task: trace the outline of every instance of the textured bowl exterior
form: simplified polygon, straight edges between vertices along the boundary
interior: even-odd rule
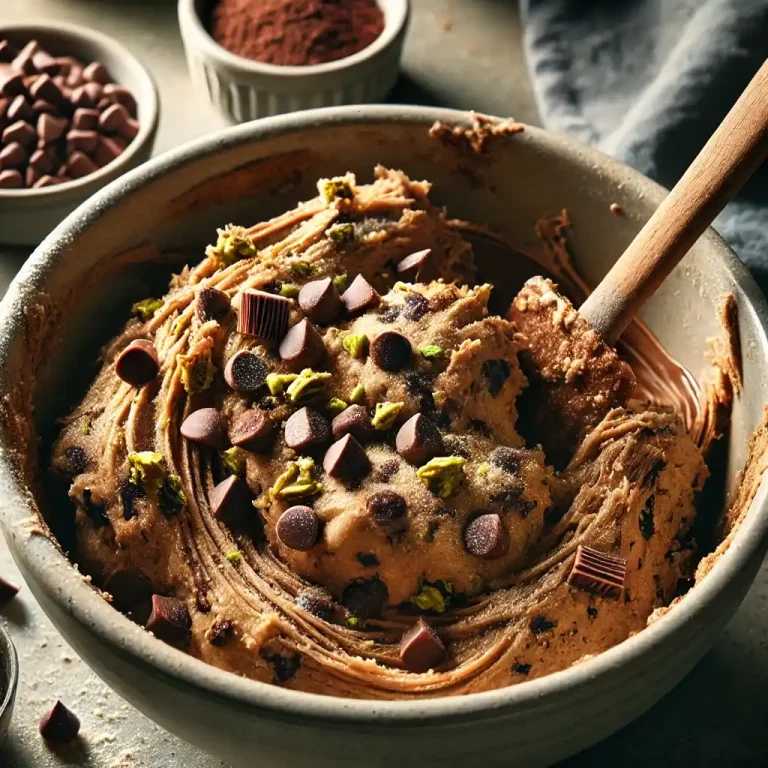
[[[7,734],[11,721],[14,708],[19,675],[18,660],[16,650],[8,633],[4,627],[0,624],[0,741],[1,743]]]
[[[302,67],[264,64],[239,57],[219,46],[208,33],[201,20],[211,0],[178,0],[179,22],[190,73],[195,89],[206,97],[229,120],[240,123],[263,117],[309,109],[342,105],[382,102],[397,80],[409,15],[409,0],[378,0],[385,16],[385,27],[380,37],[366,49],[350,57],[326,64]]]
[[[35,420],[43,433],[79,396],[87,380],[66,391],[82,365],[121,325],[130,305],[147,287],[136,278],[145,269],[161,267],[161,253],[201,254],[217,224],[231,220],[246,222],[278,213],[293,201],[311,196],[316,177],[351,170],[366,179],[376,161],[434,181],[433,198],[456,216],[485,223],[525,246],[540,215],[567,207],[574,225],[573,245],[578,265],[591,282],[598,280],[662,199],[664,190],[625,166],[569,140],[529,128],[507,141],[493,141],[481,157],[457,155],[455,149],[426,137],[434,119],[469,125],[467,114],[421,107],[376,106],[325,110],[278,117],[226,130],[155,159],[99,193],[53,232],[23,268],[0,307],[0,398],[22,385],[28,312],[40,290],[56,300],[66,298],[82,280],[109,263],[109,281],[91,281],[89,302],[76,302],[56,325],[66,349],[52,343],[38,374],[33,395]],[[768,543],[768,485],[763,482],[737,535],[707,577],[664,617],[622,644],[567,670],[510,688],[459,697],[420,701],[374,702],[317,696],[248,680],[211,667],[160,642],[110,607],[78,574],[56,545],[30,526],[30,496],[36,492],[11,466],[14,443],[0,424],[0,522],[27,583],[52,621],[93,669],[131,703],[167,729],[236,766],[307,766],[548,765],[600,740],[645,711],[674,686],[705,653],[743,599],[759,567]],[[706,339],[720,332],[714,309],[725,291],[733,293],[740,311],[745,393],[736,403],[728,469],[732,484],[743,461],[747,437],[761,419],[768,392],[768,307],[750,276],[717,235],[709,231],[648,304],[643,316],[671,353],[697,375],[704,366]],[[614,201],[626,212],[621,218],[609,212]]]
[[[111,181],[149,159],[151,155],[159,119],[159,102],[155,86],[147,70],[121,45],[109,37],[84,27],[57,22],[53,24],[35,23],[28,24],[0,24],[0,38],[23,41],[35,38],[45,48],[58,55],[73,55],[86,61],[102,61],[118,83],[129,88],[136,98],[140,125],[139,133],[118,158],[89,176],[63,184],[42,189],[0,190],[0,242],[9,245],[38,245],[49,232],[84,201]]]

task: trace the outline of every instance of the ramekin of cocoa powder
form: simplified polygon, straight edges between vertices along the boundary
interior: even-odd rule
[[[193,82],[226,117],[235,122],[242,122],[270,115],[332,105],[379,102],[383,100],[397,79],[410,10],[409,0],[178,0],[180,26]]]

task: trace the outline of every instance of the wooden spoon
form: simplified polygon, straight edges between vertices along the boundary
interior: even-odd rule
[[[579,312],[609,345],[613,346],[632,318],[644,303],[657,289],[727,203],[739,191],[768,155],[768,59],[755,76],[686,172],[597,287],[581,306]]]

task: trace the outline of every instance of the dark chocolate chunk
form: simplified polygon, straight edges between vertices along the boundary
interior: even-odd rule
[[[242,296],[237,328],[238,332],[244,335],[253,336],[268,341],[275,341],[284,337],[287,329],[291,304],[291,299],[261,291],[249,290],[244,292]]]
[[[37,100],[32,104],[32,108],[34,115],[35,122],[40,114],[45,114],[54,115],[58,114],[59,110],[57,106],[42,100]]]
[[[55,157],[50,153],[44,150],[38,149],[29,157],[29,166],[39,173],[44,175],[53,172],[55,165]]]
[[[445,660],[447,655],[445,647],[435,631],[420,617],[414,625],[404,633],[400,642],[400,658],[403,665],[408,671],[416,673],[423,673],[438,666]]]
[[[397,372],[407,366],[411,358],[412,348],[410,343],[406,337],[395,331],[385,331],[374,338],[370,345],[370,356],[375,365],[389,372]]]
[[[129,117],[118,130],[119,135],[124,139],[130,141],[138,135],[140,128],[140,124],[135,120]]]
[[[136,499],[145,498],[146,494],[144,489],[140,486],[126,480],[121,483],[119,490],[123,508],[123,518],[126,520],[131,520],[138,514],[134,507]]]
[[[557,626],[557,622],[549,620],[543,615],[539,614],[531,619],[529,626],[531,631],[534,635],[538,635],[553,629]]]
[[[349,482],[362,480],[369,472],[371,467],[370,462],[364,449],[360,444],[351,434],[347,434],[331,446],[326,453],[323,462],[325,472],[332,477]]]
[[[286,656],[279,653],[272,653],[265,649],[260,650],[260,656],[268,662],[272,668],[273,672],[273,682],[276,684],[284,683],[295,675],[300,666],[301,660],[301,656],[297,654]]]
[[[108,164],[118,157],[122,153],[123,149],[114,139],[100,136],[97,146],[92,154],[93,159],[98,166],[102,167]]]
[[[64,744],[71,742],[77,738],[80,728],[80,719],[58,699],[50,712],[44,717],[39,726],[40,735],[47,741],[55,743]]]
[[[21,49],[12,62],[12,67],[17,70],[28,75],[36,73],[36,68],[34,64],[34,57],[39,49],[39,43],[35,40],[31,40]]]
[[[258,391],[265,383],[269,370],[266,363],[256,354],[242,349],[229,359],[225,367],[224,376],[226,382],[235,392],[250,393]]]
[[[94,130],[98,128],[99,114],[99,110],[82,107],[75,110],[72,119],[72,128],[82,130]]]
[[[249,513],[253,511],[252,500],[252,495],[249,487],[245,481],[235,475],[232,475],[214,487],[210,497],[210,504],[213,514],[216,518],[229,524],[242,522],[246,519]]]
[[[332,432],[335,440],[340,440],[345,434],[350,434],[359,441],[364,441],[373,435],[374,431],[371,418],[366,408],[361,405],[351,405],[335,417],[332,422]]]
[[[120,104],[112,104],[101,113],[99,120],[99,126],[101,130],[110,133],[118,132],[123,125],[130,117],[128,111]],[[96,102],[99,100],[95,98],[89,93],[93,101]],[[89,85],[84,86],[87,92]],[[91,93],[97,93],[94,89]]]
[[[487,559],[496,559],[502,557],[508,552],[509,544],[509,537],[499,515],[494,513],[485,513],[474,518],[465,529],[464,534],[465,547],[470,554]]]
[[[353,314],[377,307],[380,301],[380,296],[362,275],[358,275],[352,282],[347,289],[341,296],[341,301],[344,305],[348,313]]]
[[[379,558],[373,553],[357,552],[356,557],[357,561],[364,567],[372,567],[376,566],[380,564]]]
[[[69,157],[66,164],[67,171],[72,178],[81,178],[91,174],[98,170],[98,167],[87,155],[80,151],[75,151]]]
[[[308,319],[304,318],[290,329],[281,342],[279,348],[279,352],[281,359],[289,363],[296,369],[312,368],[323,361],[326,355],[326,351],[322,338],[315,327]]]
[[[153,590],[151,584],[147,578],[137,571],[126,568],[113,574],[104,583],[104,591],[112,596],[114,607],[123,612],[129,612],[139,604],[150,601]]]
[[[32,101],[42,100],[54,104],[59,103],[64,97],[62,91],[49,75],[43,74],[36,78],[29,90]]]
[[[306,315],[314,322],[322,324],[328,324],[333,322],[341,312],[342,304],[332,278],[328,277],[323,279],[309,282],[302,287],[298,296],[299,305]]]
[[[318,538],[320,526],[319,518],[312,508],[301,505],[296,505],[286,510],[280,517],[276,526],[277,535],[283,544],[290,549],[301,551],[307,551],[315,545]]]
[[[134,96],[128,89],[113,83],[109,83],[104,86],[103,91],[104,95],[114,102],[121,104],[127,109],[131,116],[135,118],[137,113],[137,105]]]
[[[227,426],[225,417],[220,411],[214,408],[202,408],[191,413],[181,425],[180,432],[187,440],[209,446],[216,449],[221,450],[227,446]]]
[[[641,511],[639,517],[639,527],[644,539],[648,540],[655,534],[655,523],[654,519],[655,509],[655,496],[653,495],[648,497],[645,507]]]
[[[344,589],[341,601],[345,608],[355,617],[361,619],[374,618],[380,614],[388,600],[388,590],[385,583],[377,576],[371,578],[354,580]]]
[[[482,374],[486,381],[488,391],[492,397],[496,397],[511,374],[511,368],[507,361],[500,359],[491,359],[483,362],[482,369]]]
[[[530,671],[532,664],[526,664],[515,660],[512,669],[516,674],[527,676]]]
[[[0,578],[0,607],[2,607],[13,599],[18,593],[20,589],[19,587],[1,577]]]
[[[45,113],[40,115],[37,121],[37,133],[41,140],[47,144],[56,140],[63,136],[67,130],[68,122],[65,118],[58,117]]]
[[[6,97],[10,97],[23,94],[24,90],[23,75],[18,70],[7,64],[0,64],[0,94]]]
[[[209,643],[216,647],[221,647],[225,646],[234,633],[234,623],[230,620],[227,619],[223,620],[218,620],[213,623],[206,632],[205,636]]]
[[[226,316],[230,309],[230,302],[226,293],[210,286],[205,286],[196,292],[196,313],[201,322],[206,322],[212,320],[219,320]]]
[[[406,319],[413,321],[419,321],[429,310],[429,302],[426,297],[416,292],[410,292],[406,297],[404,306],[401,313]]]
[[[389,533],[399,531],[406,527],[407,503],[404,497],[393,491],[384,490],[375,493],[368,497],[366,504],[367,511],[374,523]]]
[[[14,142],[7,145],[0,150],[0,165],[6,172],[10,169],[21,169],[27,161],[28,152],[20,143]]]
[[[98,133],[92,130],[72,129],[66,134],[67,146],[67,152],[71,154],[76,151],[81,151],[87,153],[92,152],[98,144],[100,138]]]
[[[110,78],[106,68],[101,62],[95,61],[83,67],[82,76],[85,80],[102,84],[103,85],[108,83]]]
[[[334,601],[333,597],[326,589],[319,587],[314,586],[303,589],[296,597],[295,601],[298,607],[327,622],[331,621],[333,615]]]
[[[402,279],[412,282],[427,282],[436,278],[437,274],[431,249],[426,249],[416,252],[406,257],[397,264],[397,271]]]
[[[158,375],[160,368],[159,358],[152,342],[144,339],[138,339],[129,343],[118,356],[115,362],[115,371],[119,378],[133,386],[141,386],[154,380]]]
[[[243,413],[235,420],[230,429],[230,440],[232,444],[254,453],[266,453],[270,451],[276,436],[276,432],[273,421],[262,411],[254,409],[249,409]]]
[[[396,439],[396,448],[399,455],[410,463],[420,465],[441,454],[443,449],[443,441],[437,428],[431,420],[421,414],[417,413],[407,421],[403,425],[398,432]]]
[[[524,449],[506,446],[499,446],[492,451],[489,458],[490,464],[503,470],[509,474],[516,475],[520,470],[521,464],[525,454]]]
[[[0,171],[0,188],[7,189],[17,189],[24,186],[24,179],[19,171],[15,169],[9,169],[7,170]]]
[[[18,143],[29,150],[34,147],[37,141],[37,134],[34,128],[28,123],[23,120],[19,120],[3,129],[2,138],[4,144]]]
[[[80,474],[86,469],[88,462],[88,458],[84,449],[79,446],[70,446],[65,449],[63,459],[64,468],[67,473],[74,476]]]
[[[5,113],[5,119],[10,124],[20,120],[25,121],[28,123],[35,121],[37,117],[35,111],[22,94],[13,98],[10,102]]]
[[[151,598],[152,609],[146,624],[146,629],[165,642],[175,646],[184,647],[189,643],[191,626],[191,618],[186,604],[181,600],[171,597],[165,597],[154,593]]]
[[[605,598],[618,599],[623,591],[626,577],[627,561],[623,558],[609,555],[592,548],[579,545],[576,552],[576,556],[570,573],[566,581],[573,586],[588,592],[599,595]]]
[[[331,435],[330,426],[327,419],[316,411],[307,407],[303,407],[289,417],[285,423],[284,434],[286,445],[294,450],[300,452],[327,442]]]

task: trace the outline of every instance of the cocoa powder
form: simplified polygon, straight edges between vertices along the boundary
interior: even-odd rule
[[[313,65],[341,59],[357,52],[371,44],[384,30],[384,16],[375,0],[219,0],[213,10],[211,21],[211,33],[218,43],[239,56],[266,63],[281,65]]]

